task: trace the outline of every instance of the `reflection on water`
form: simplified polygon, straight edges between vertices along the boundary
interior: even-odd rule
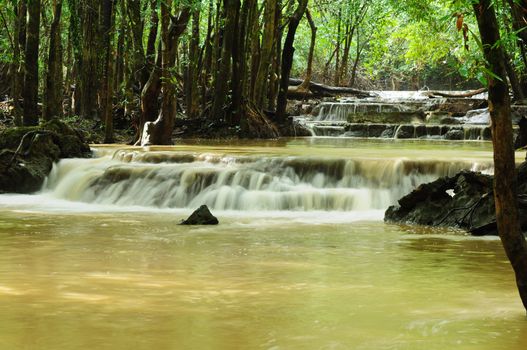
[[[513,282],[513,277],[497,240],[470,239],[458,233],[437,232],[431,237],[408,233],[402,228],[377,222],[299,224],[286,219],[226,217],[218,227],[184,227],[176,225],[180,217],[149,213],[76,214],[25,213],[6,211],[0,214],[0,308],[0,348],[13,349],[242,349],[524,349],[527,325]]]

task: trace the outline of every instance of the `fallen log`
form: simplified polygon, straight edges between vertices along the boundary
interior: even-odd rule
[[[475,96],[482,93],[487,92],[487,88],[483,88],[475,90],[464,93],[450,93],[438,91],[429,91],[424,94],[430,98],[442,97],[451,98],[467,98]]]
[[[342,87],[330,86],[318,83],[311,82],[309,88],[309,92],[304,91],[300,91],[296,88],[303,83],[302,79],[289,78],[289,84],[288,97],[291,98],[322,97],[332,97],[344,95],[350,95],[355,96],[360,98],[375,97],[376,95],[370,92],[362,90],[346,87]]]

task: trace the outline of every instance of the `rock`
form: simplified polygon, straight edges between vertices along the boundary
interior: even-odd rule
[[[464,140],[464,133],[463,129],[459,128],[451,128],[444,136],[445,139],[450,140]]]
[[[203,205],[195,211],[185,220],[181,222],[181,225],[217,225],[219,222],[217,218],[211,214],[210,209],[205,205]]]
[[[54,120],[37,127],[25,127],[8,129],[0,134],[0,193],[29,193],[37,191],[41,188],[44,180],[51,170],[54,162],[62,158],[85,157],[92,156],[89,146],[78,132],[61,122]]]
[[[464,229],[474,235],[497,235],[492,182],[492,176],[469,171],[463,171],[452,177],[444,177],[430,183],[421,185],[413,191],[399,200],[398,206],[391,206],[385,213],[385,222],[416,224],[432,226],[453,227]],[[527,229],[527,204],[523,199],[527,194],[527,162],[521,165],[518,169],[520,216],[523,229]]]
[[[396,131],[395,138],[400,139],[407,139],[414,138],[414,134],[415,128],[413,125],[402,125],[398,127]]]

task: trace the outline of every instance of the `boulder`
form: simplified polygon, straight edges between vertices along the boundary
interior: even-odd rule
[[[444,177],[430,183],[421,185],[413,191],[399,200],[398,205],[389,207],[385,214],[385,221],[395,223],[417,224],[421,225],[460,228],[466,230],[474,235],[497,235],[494,198],[493,197],[492,176],[469,171],[463,171],[452,177]],[[527,162],[518,167],[519,195],[518,199],[522,228],[527,230],[527,201],[522,199],[527,197]]]
[[[62,158],[85,157],[92,156],[89,146],[78,132],[61,122],[53,120],[37,127],[26,127],[6,129],[0,135],[0,193],[31,193],[39,190],[55,162]]]
[[[185,220],[181,222],[181,225],[217,225],[219,222],[217,218],[213,216],[209,209],[206,205],[203,205],[195,211]]]

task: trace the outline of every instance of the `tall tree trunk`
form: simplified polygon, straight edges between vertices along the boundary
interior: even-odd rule
[[[112,45],[113,27],[114,5],[114,0],[103,0],[102,5],[102,31],[104,62],[103,72],[102,76],[101,101],[102,119],[105,124],[105,143],[113,143],[113,117],[112,113],[113,81],[113,68]]]
[[[62,0],[56,0],[54,6],[54,12],[53,21],[51,25],[48,61],[48,69],[46,81],[44,104],[44,111],[43,116],[46,121],[56,117],[61,117],[63,113],[62,107],[63,93],[62,51],[61,32],[61,24]]]
[[[235,38],[235,22],[237,7],[238,4],[236,0],[223,0],[225,12],[223,34],[223,38],[221,48],[221,57],[214,84],[214,94],[212,112],[212,117],[218,120],[222,120],[225,116],[225,109],[227,102],[227,98],[229,87],[229,81],[227,77],[231,76],[232,58],[232,49]]]
[[[306,74],[305,78],[301,85],[297,89],[297,91],[304,92],[310,91],[309,89],[312,77],[314,52],[316,43],[316,38],[317,28],[313,20],[309,9],[306,9],[306,17],[308,21],[311,31],[311,39],[307,65]]]
[[[499,29],[494,8],[490,0],[480,0],[472,5],[477,18],[485,58],[488,64],[488,68],[494,73],[489,78],[489,108],[491,116],[492,137],[494,149],[494,196],[496,208],[496,217],[499,234],[506,253],[515,272],[517,285],[523,304],[527,311],[527,244],[521,230],[518,211],[517,192],[517,176],[515,166],[515,154],[513,144],[513,138],[509,92],[506,80],[505,57],[500,38]]]
[[[80,115],[86,119],[96,119],[98,116],[98,111],[99,69],[97,56],[99,47],[97,39],[99,37],[98,32],[99,16],[98,11],[100,3],[96,0],[84,0],[82,4],[82,29],[81,52],[79,65],[80,105]]]
[[[22,125],[22,111],[20,102],[22,95],[24,76],[23,59],[22,61],[21,52],[25,50],[26,42],[26,21],[27,11],[26,0],[20,0],[18,4],[14,4],[15,19],[14,42],[13,62],[12,67],[13,76],[11,90],[11,95],[13,102],[15,121],[15,125],[20,126]]]
[[[146,69],[146,60],[143,42],[143,23],[141,19],[141,0],[127,0],[127,12],[130,22],[130,26],[133,42],[133,72],[134,80],[133,85],[137,85],[140,91],[148,79],[148,73]]]
[[[161,42],[162,46],[161,55],[161,66],[159,70],[154,69],[144,90],[143,95],[151,82],[154,86],[161,84],[163,95],[161,105],[161,111],[154,122],[145,123],[141,142],[143,145],[148,144],[155,144],[166,145],[172,143],[172,135],[175,121],[176,111],[176,106],[175,85],[173,81],[172,69],[174,68],[177,50],[177,43],[180,37],[184,32],[190,19],[191,13],[190,7],[185,7],[179,12],[178,16],[173,17],[170,12],[172,4],[172,0],[167,0],[161,4]],[[157,95],[151,93],[148,97],[155,100],[159,97],[158,90],[150,90],[157,93]],[[146,96],[142,96],[143,101]]]
[[[233,66],[231,82],[232,100],[230,113],[228,123],[231,125],[240,125],[244,109],[244,101],[246,96],[244,96],[244,88],[245,84],[247,67],[246,62],[246,46],[245,48],[249,9],[252,5],[252,2],[257,0],[246,0],[240,12],[240,0],[236,0],[237,16],[235,33],[239,33],[236,37],[236,43],[233,47],[232,55],[233,57]]]
[[[339,87],[340,83],[340,79],[339,75],[340,69],[340,55],[341,37],[342,15],[342,11],[339,7],[338,18],[337,38],[336,49],[335,71],[334,74],[334,85]]]
[[[261,51],[261,57],[258,69],[254,93],[254,99],[256,106],[260,109],[264,107],[266,103],[270,62],[272,62],[273,54],[273,47],[277,23],[275,23],[276,15],[276,0],[266,0],[265,5],[264,20],[263,18],[264,28]]]
[[[272,65],[270,75],[269,89],[268,103],[267,108],[272,111],[276,110],[276,103],[278,95],[279,89],[280,78],[281,58],[282,46],[281,46],[283,30],[281,25],[280,25],[282,17],[282,0],[277,0],[275,19],[276,27],[275,25],[274,42],[273,44],[274,48],[274,53],[272,61]]]
[[[248,83],[248,95],[254,102],[255,98],[255,87],[257,83],[257,76],[260,63],[260,26],[258,6],[258,2],[255,2],[253,6],[250,11],[249,17],[250,29],[250,47],[246,48],[251,50],[250,51],[251,62],[249,67],[251,72],[249,74],[250,80]]]
[[[187,97],[187,115],[192,118],[196,117],[199,111],[199,87],[198,83],[200,74],[199,69],[199,58],[200,54],[199,51],[200,32],[199,28],[200,18],[200,9],[194,9],[192,16],[192,36],[190,41],[189,54],[189,60],[187,77],[188,77],[187,81],[188,89],[186,99]]]
[[[151,12],[150,21],[150,26],[147,44],[146,56],[148,67],[151,71],[153,66],[155,65],[155,46],[158,32],[158,28],[159,18],[157,11],[157,0],[151,0],[150,3]]]
[[[28,0],[27,5],[28,12],[27,33],[25,52],[25,72],[23,96],[24,98],[24,104],[23,125],[37,125],[39,120],[38,113],[38,64],[39,42],[40,15],[41,5],[40,0]]]
[[[301,19],[306,11],[308,0],[298,0],[298,6],[290,19],[288,27],[288,32],[284,43],[284,47],[282,53],[282,58],[281,77],[280,86],[277,104],[276,119],[277,123],[283,123],[286,117],[287,95],[289,84],[290,73],[292,66],[295,48],[293,47],[296,31]]]

